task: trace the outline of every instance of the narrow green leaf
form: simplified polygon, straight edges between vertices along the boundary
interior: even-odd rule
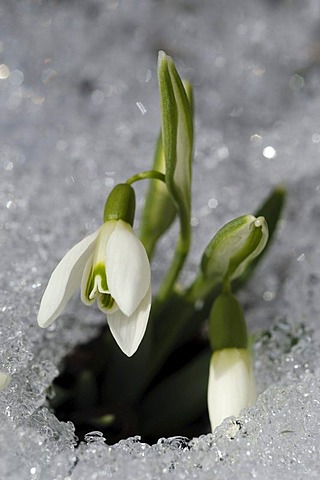
[[[194,105],[193,88],[191,83],[187,80],[182,80],[183,85],[188,98],[189,103],[190,107],[192,123],[192,129],[193,127],[193,123],[194,109]]]
[[[279,223],[285,203],[286,191],[283,185],[279,185],[274,188],[270,194],[257,210],[255,216],[263,216],[268,224],[269,234],[267,242],[263,252],[252,261],[250,265],[237,279],[234,285],[234,290],[237,290],[243,286],[249,279],[257,266],[266,253],[273,239]]]
[[[177,207],[180,223],[180,233],[172,262],[158,291],[157,299],[162,303],[170,295],[189,251],[191,239],[191,227],[190,223],[191,205],[191,168],[193,149],[193,125],[192,108],[188,99],[192,100],[192,94],[190,84],[186,84],[187,92],[176,70],[172,59],[163,52],[159,52],[158,73],[162,126],[162,138],[166,169],[166,183],[169,191]]]
[[[76,409],[85,409],[91,407],[95,405],[97,401],[98,392],[97,388],[96,379],[92,372],[88,370],[84,370],[78,377],[76,383],[74,393],[74,398]]]
[[[266,251],[270,244],[274,234],[277,228],[283,209],[285,203],[286,191],[285,187],[282,185],[278,185],[273,189],[271,193],[258,209],[255,216],[262,216],[265,218],[268,225],[269,233],[267,244],[264,250],[263,255],[267,252]]]
[[[94,417],[87,420],[91,422],[89,423],[96,426],[96,427],[103,428],[109,427],[111,425],[115,422],[116,416],[112,414],[105,414],[105,415],[98,417]]]
[[[57,409],[63,404],[68,401],[69,401],[72,396],[72,390],[70,389],[63,388],[57,385],[52,384],[54,385],[52,387],[54,394],[50,399],[49,401],[51,407],[56,410]]]
[[[145,247],[149,257],[151,258],[157,241],[170,226],[174,220],[177,211],[172,198],[168,191],[166,184],[157,180],[150,180],[150,185],[146,196],[144,209],[142,215],[140,231],[140,238]],[[155,152],[153,169],[165,174],[165,160],[162,142],[161,132],[160,134],[157,143]]]
[[[233,220],[222,227],[217,233],[207,247],[203,255],[201,263],[201,268],[204,278],[214,283],[226,280],[233,280],[243,273],[254,258],[258,256],[265,246],[268,238],[268,228],[265,219],[262,217],[257,218],[251,215],[244,215]]]
[[[160,436],[176,435],[180,433],[181,428],[185,428],[188,424],[200,416],[206,409],[206,402],[209,364],[210,358],[210,352],[207,350],[199,355],[182,369],[165,380],[154,388],[147,396],[143,402],[140,409],[141,429],[144,435]]]
[[[191,168],[193,149],[193,129],[192,108],[190,104],[186,90],[177,72],[172,59],[163,52],[159,53],[158,71],[162,124],[162,137],[166,168],[166,180],[168,189],[177,205],[185,233],[189,232],[190,228],[191,186]],[[190,99],[192,99],[192,94],[190,84],[186,83]]]

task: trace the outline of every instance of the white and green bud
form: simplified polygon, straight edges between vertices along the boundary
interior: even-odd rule
[[[247,347],[248,342],[246,325],[242,309],[235,296],[224,291],[215,301],[209,316],[209,337],[213,352],[210,363],[208,387],[208,409],[212,432],[226,417],[239,415],[241,410],[253,404],[256,399],[256,392],[250,353]]]
[[[222,227],[217,233],[207,247],[203,255],[201,263],[201,268],[204,278],[215,283],[233,280],[240,276],[247,268],[254,259],[263,251],[268,239],[268,226],[263,216],[257,218],[252,215],[244,215],[233,220]]]

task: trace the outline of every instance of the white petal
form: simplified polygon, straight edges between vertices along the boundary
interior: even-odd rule
[[[95,300],[95,298],[90,299],[86,294],[87,286],[88,283],[90,279],[90,274],[92,270],[93,257],[93,253],[92,253],[87,260],[85,266],[83,270],[81,282],[81,300],[84,304],[88,306],[92,304]]]
[[[0,391],[4,390],[9,384],[11,380],[11,376],[9,374],[2,372],[0,372]]]
[[[50,279],[41,301],[38,316],[38,323],[40,327],[45,328],[49,326],[60,314],[63,310],[73,294],[80,286],[83,272],[87,261],[93,251],[96,239],[99,233],[99,229],[96,232],[86,237],[72,248],[62,259],[53,272]]]
[[[129,317],[127,317],[119,310],[113,313],[107,315],[108,322],[111,332],[122,351],[129,357],[133,355],[137,350],[146,330],[148,320],[151,306],[151,289],[149,286],[147,293],[139,305],[136,311]]]
[[[250,355],[246,349],[242,349],[230,348],[217,351],[212,355],[210,366],[208,389],[208,408],[212,431],[226,418],[230,416],[237,416],[243,408],[250,406],[256,398],[253,397],[254,383],[252,372]]]
[[[120,309],[126,316],[131,316],[145,296],[150,285],[151,275],[149,261],[144,247],[129,225],[120,219],[111,235],[106,248],[106,265],[107,279],[109,290],[112,296],[116,301]]]
[[[98,293],[109,293],[109,290],[103,287],[106,283],[105,260],[106,250],[106,246],[110,236],[116,225],[116,221],[107,221],[100,227],[98,237],[95,242],[93,254],[88,259],[83,272],[81,284],[81,300],[86,305],[91,305],[95,300]]]

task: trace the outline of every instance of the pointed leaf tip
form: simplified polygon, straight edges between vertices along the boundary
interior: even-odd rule
[[[166,53],[163,51],[161,49],[158,53],[158,63],[159,63],[166,59]]]

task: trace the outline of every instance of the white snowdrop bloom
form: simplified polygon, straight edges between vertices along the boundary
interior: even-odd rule
[[[252,370],[250,354],[247,349],[241,348],[227,348],[215,351],[212,355],[210,364],[208,388],[208,408],[212,432],[226,418],[230,416],[238,416],[241,410],[253,404],[256,399],[256,394],[255,383]]]
[[[86,237],[72,248],[59,263],[52,274],[42,299],[38,315],[38,322],[41,328],[48,327],[61,313],[76,290],[81,287],[81,299],[87,306],[97,300],[98,308],[107,314],[108,323],[113,336],[120,347],[127,356],[132,356],[137,349],[145,333],[151,306],[151,275],[149,261],[144,247],[135,234],[130,224],[120,219],[106,221],[95,233]]]

